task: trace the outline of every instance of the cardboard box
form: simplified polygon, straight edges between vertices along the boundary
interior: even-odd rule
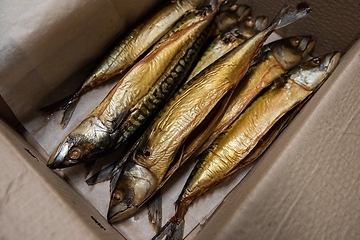
[[[60,113],[47,117],[36,111],[40,105],[68,95],[76,89],[106,45],[117,33],[132,25],[143,13],[155,5],[157,1],[92,1],[85,4],[80,1],[46,1],[31,0],[21,5],[13,1],[2,1],[0,9],[6,9],[2,15],[0,49],[0,93],[2,97],[0,103],[0,132],[1,170],[0,178],[1,208],[0,214],[1,224],[0,239],[139,239],[150,238],[153,234],[151,227],[143,225],[147,220],[145,206],[135,216],[127,221],[110,226],[104,217],[107,210],[109,194],[106,182],[94,188],[88,188],[83,181],[82,167],[61,171],[52,171],[45,166],[49,153],[68,132],[77,125],[83,116],[94,108],[116,81],[102,86],[83,97],[69,127],[59,134],[53,134],[52,129],[58,125]],[[246,171],[241,171],[224,183],[212,190],[190,207],[186,220],[185,232],[189,232],[187,239],[357,239],[360,234],[357,225],[360,217],[359,148],[359,93],[360,41],[355,41],[359,36],[360,17],[358,4],[352,1],[340,2],[314,1],[308,4],[314,9],[309,16],[279,31],[282,36],[301,35],[312,35],[317,41],[313,56],[335,51],[347,51],[336,70],[292,122],[258,161],[242,181]],[[187,177],[179,174],[164,189],[164,209],[172,209],[164,212],[163,223],[173,214],[173,202]],[[252,7],[254,16],[265,15],[272,19],[285,2],[243,1]],[[298,5],[298,1],[291,1],[292,10]],[[197,216],[197,212],[206,212],[205,216]]]

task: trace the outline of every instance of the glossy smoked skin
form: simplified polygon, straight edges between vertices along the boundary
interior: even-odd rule
[[[70,98],[66,99],[64,104],[59,108],[65,111],[64,112],[60,125],[64,128],[67,126],[74,111],[79,98],[86,92],[116,75],[122,73],[131,67],[134,63],[139,58],[157,41],[171,28],[173,24],[185,14],[189,9],[195,9],[203,0],[175,0],[168,4],[166,4],[156,13],[151,17],[147,19],[126,35],[107,53],[96,67],[84,81],[79,90],[73,94]],[[46,109],[51,109],[57,106],[58,102],[45,108]]]
[[[89,89],[124,71],[133,64],[133,62],[161,37],[164,33],[168,31],[175,22],[187,11],[195,8],[202,1],[193,1],[177,0],[166,6],[149,19],[142,23],[134,29],[123,39],[114,48],[102,61],[84,82],[79,92],[83,93]]]
[[[211,187],[223,181],[235,166],[255,147],[258,141],[282,115],[292,108],[294,104],[305,98],[310,92],[292,82],[288,82],[286,87],[282,88],[274,88],[265,95],[261,96],[227,129],[225,133],[221,134],[217,140],[213,143],[212,147],[205,152],[205,158],[201,163],[196,166],[197,172],[191,175],[191,181],[188,182],[182,195],[179,201],[187,201],[191,202],[196,197],[201,195]]]
[[[256,99],[214,142],[204,153],[192,172],[179,197],[177,202],[180,216],[185,214],[188,207],[194,199],[205,193],[211,187],[223,181],[232,174],[251,151],[257,145],[259,141],[281,117],[292,109],[314,92],[319,86],[332,72],[336,66],[340,58],[340,53],[333,53],[321,58],[315,58],[303,64],[282,77],[278,78],[270,88]]]
[[[220,34],[217,36],[215,38],[206,49],[203,54],[201,58],[197,64],[192,71],[188,78],[189,79],[193,78],[196,75],[202,70],[218,59],[223,55],[228,52],[241,43],[255,35],[266,27],[267,22],[266,18],[259,17],[258,19],[252,18],[244,19],[238,22],[238,26],[234,26],[234,28],[224,34]],[[261,23],[261,24],[256,25],[253,23],[257,21]],[[258,30],[259,25],[261,26]],[[236,33],[239,31],[240,33]]]
[[[201,10],[189,14],[193,17],[188,20],[193,23],[188,25],[180,31],[177,31],[135,65],[112,89],[106,97],[60,144],[57,149],[48,161],[48,165],[53,168],[70,166],[92,160],[104,153],[117,147],[122,143],[127,140],[130,135],[162,106],[170,95],[180,83],[194,60],[201,45],[197,41],[201,43],[205,41],[206,37],[206,33],[212,20],[212,16],[205,14],[205,11]],[[74,160],[69,157],[71,148],[77,147],[81,152],[80,157]]]
[[[176,152],[187,137],[201,122],[221,98],[233,87],[239,82],[245,73],[264,40],[266,33],[263,33],[225,56],[199,74],[188,83],[179,94],[174,97],[166,108],[160,113],[162,117],[157,119],[150,129],[146,133],[144,139],[139,145],[138,151],[144,153],[150,153],[149,157],[139,155],[134,161],[143,166],[147,166],[149,170],[159,177],[159,184],[169,165],[172,161]]]
[[[118,221],[130,215],[130,212],[134,212],[138,207],[155,193],[171,175],[167,175],[164,180],[165,175],[168,171],[173,172],[180,165],[176,164],[170,171],[169,166],[173,161],[180,147],[189,135],[206,117],[211,110],[229,90],[236,86],[246,72],[264,42],[276,26],[274,25],[255,36],[226,54],[185,84],[174,96],[165,107],[157,116],[155,120],[145,132],[140,139],[134,152],[125,164],[124,169],[120,174],[110,200],[108,215],[108,221],[113,222]],[[138,169],[147,173],[148,179],[146,186],[142,189],[136,184],[131,185],[133,177],[130,172],[139,173]],[[139,195],[144,201],[139,201]]]
[[[254,62],[245,76],[235,89],[223,114],[219,120],[206,135],[202,137],[203,139],[196,147],[192,146],[187,146],[187,148],[184,152],[184,158],[195,157],[205,150],[219,135],[228,126],[232,123],[258,94],[272,83],[276,79],[300,62],[300,60],[310,52],[314,48],[315,41],[311,41],[311,37],[291,37],[276,41],[267,45],[262,48],[262,52],[255,58]]]

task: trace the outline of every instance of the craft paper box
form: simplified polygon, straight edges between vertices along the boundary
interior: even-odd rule
[[[147,12],[156,10],[156,1],[69,1],[44,1],[30,0],[26,4],[7,0],[0,3],[0,32],[2,36],[0,43],[0,117],[0,133],[1,169],[0,180],[1,212],[1,239],[142,239],[142,232],[148,232],[146,236],[152,236],[151,228],[136,225],[137,221],[146,221],[146,208],[142,208],[141,213],[127,222],[118,224],[113,228],[103,216],[107,209],[108,197],[93,196],[100,193],[109,195],[107,188],[86,190],[86,185],[73,186],[83,180],[83,176],[75,176],[81,170],[53,171],[45,166],[49,151],[57,142],[63,136],[45,136],[58,122],[59,113],[47,118],[36,110],[46,101],[50,102],[68,95],[77,88],[107,45],[116,35],[133,26],[134,22]],[[187,239],[356,239],[360,234],[358,227],[360,214],[359,177],[359,122],[360,54],[359,29],[360,23],[359,4],[352,1],[340,2],[312,1],[306,3],[313,8],[311,15],[277,32],[283,36],[300,35],[312,35],[317,41],[313,56],[335,51],[346,52],[336,70],[293,121],[261,157],[242,181],[238,183],[244,173],[240,172],[222,185],[234,187],[220,202],[210,202],[224,187],[219,185],[191,207],[186,222]],[[82,115],[94,108],[116,80],[100,87],[84,97],[79,104],[80,111],[75,114],[69,129],[76,126]],[[272,19],[285,2],[243,1],[252,7],[254,16],[265,15]],[[207,210],[206,216],[197,217],[194,212],[209,205],[214,206]],[[164,209],[173,208],[173,199],[164,198]],[[291,1],[292,10],[305,3]],[[164,213],[164,222],[173,213]],[[45,123],[39,125],[39,119]]]

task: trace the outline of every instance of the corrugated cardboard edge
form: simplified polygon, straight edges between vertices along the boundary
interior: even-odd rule
[[[16,132],[0,118],[0,140],[1,162],[0,189],[1,197],[0,220],[1,224],[0,239],[124,239],[87,201],[66,182],[55,173],[46,167],[44,163],[45,159],[35,150]]]
[[[360,173],[359,149],[360,137],[360,108],[358,102],[360,102],[360,40],[343,57],[337,69],[297,116],[259,160],[256,165],[245,178],[226,198],[221,205],[203,226],[197,228],[203,228],[196,237],[197,240],[210,239],[358,239],[360,232],[358,227],[360,215]]]

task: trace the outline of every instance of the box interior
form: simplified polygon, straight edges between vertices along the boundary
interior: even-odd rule
[[[57,101],[75,91],[108,44],[119,32],[123,32],[145,13],[156,6],[156,1],[138,1],[130,3],[123,1],[93,1],[85,4],[80,1],[50,2],[40,4],[39,0],[32,0],[19,7],[16,1],[2,1],[0,8],[10,10],[3,14],[0,29],[4,36],[1,40],[0,89],[0,116],[19,133],[14,132],[7,124],[1,123],[1,146],[6,172],[2,180],[3,198],[11,206],[1,214],[1,219],[9,228],[4,232],[4,237],[24,236],[30,232],[36,222],[31,220],[35,215],[41,223],[41,230],[33,232],[29,239],[37,239],[41,236],[53,236],[55,240],[70,237],[74,239],[86,236],[90,239],[143,239],[150,238],[155,234],[148,223],[145,205],[133,218],[110,227],[105,218],[110,194],[107,182],[91,187],[85,185],[82,166],[54,172],[45,166],[46,160],[57,145],[103,98],[120,77],[115,78],[83,96],[68,127],[64,131],[58,127],[62,112],[47,115],[38,111],[45,103]],[[359,36],[360,17],[358,13],[360,6],[351,0],[344,3],[320,1],[313,1],[309,4],[313,10],[307,17],[278,31],[284,37],[298,35],[312,35],[317,41],[313,56],[335,51],[346,52],[336,70],[295,119],[256,163],[254,168],[246,175],[252,166],[240,171],[226,182],[218,186],[197,201],[190,209],[186,219],[185,231],[188,239],[262,239],[267,238],[286,239],[298,237],[304,239],[355,239],[359,234],[356,225],[359,214],[358,173],[359,165],[356,160],[358,137],[358,90],[360,43],[355,41]],[[163,190],[163,223],[173,214],[174,208],[173,204],[187,176],[182,173],[191,171],[190,164],[172,178]],[[272,3],[243,1],[252,7],[253,16],[264,15],[272,19],[285,2],[277,1]],[[31,199],[24,204],[16,197],[20,192]],[[292,10],[305,2],[291,1]],[[14,213],[25,216],[20,220],[15,217]],[[25,191],[15,191],[15,185]],[[33,211],[23,211],[27,206]],[[22,140],[18,133],[27,139]]]

